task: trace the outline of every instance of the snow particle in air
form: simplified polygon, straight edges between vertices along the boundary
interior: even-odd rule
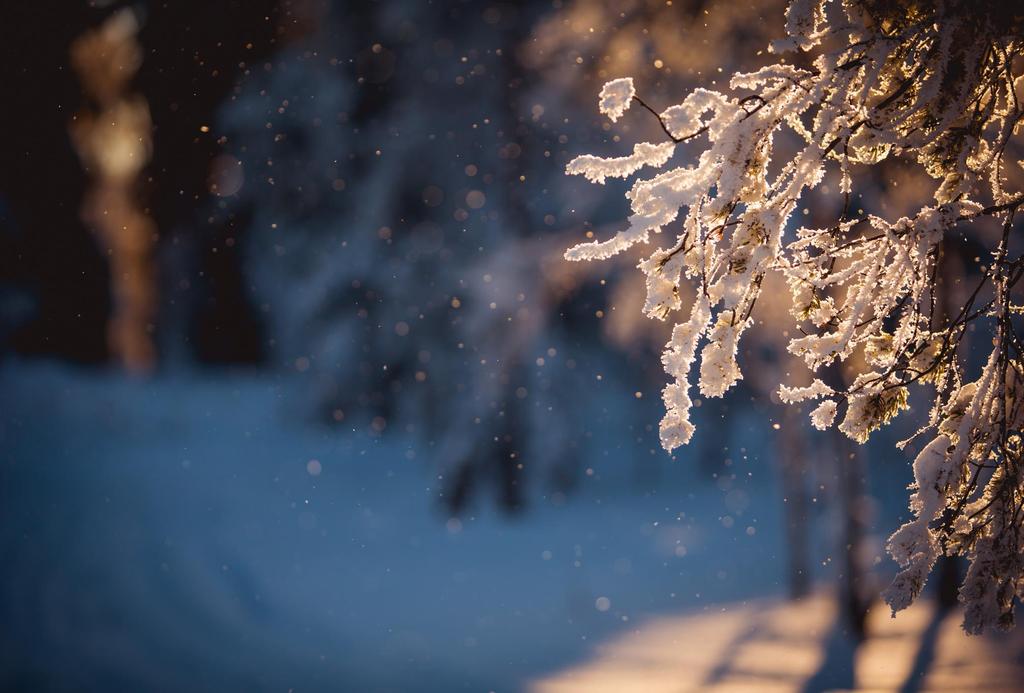
[[[437,207],[443,202],[444,196],[444,192],[439,186],[433,185],[429,185],[422,190],[422,198],[425,205],[429,207]]]

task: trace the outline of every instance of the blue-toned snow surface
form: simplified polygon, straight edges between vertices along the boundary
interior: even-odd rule
[[[145,379],[54,364],[10,361],[0,371],[0,538],[4,572],[0,596],[0,685],[14,690],[177,691],[521,690],[528,681],[584,658],[598,644],[654,614],[717,608],[716,604],[785,591],[781,498],[772,464],[736,460],[728,482],[700,473],[695,459],[656,457],[657,482],[640,485],[630,455],[650,455],[648,448],[595,451],[587,463],[592,471],[568,497],[533,496],[526,511],[509,517],[484,498],[458,520],[450,519],[438,499],[438,473],[428,447],[403,434],[370,435],[365,427],[323,427],[304,421],[293,382],[264,373],[160,375]]]

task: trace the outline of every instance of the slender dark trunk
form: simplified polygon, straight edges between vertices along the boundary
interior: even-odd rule
[[[839,576],[839,596],[842,615],[851,635],[860,641],[864,639],[867,610],[870,602],[867,598],[867,576],[861,558],[864,553],[861,549],[866,531],[864,506],[865,502],[866,472],[862,448],[837,430],[836,434],[838,459],[837,479],[839,483],[838,493],[843,525],[841,532],[841,572]]]
[[[782,480],[787,551],[787,569],[790,598],[797,599],[804,596],[809,592],[809,534],[808,521],[807,466],[800,417],[793,407],[785,407],[778,445]]]
[[[842,622],[850,636],[859,642],[864,640],[867,610],[870,604],[867,572],[861,558],[864,554],[862,548],[866,532],[866,467],[862,445],[855,442],[836,428],[830,430],[833,436],[836,466],[834,478],[835,490],[833,498],[839,512],[838,547],[839,566],[837,595]],[[840,365],[835,364],[825,371],[825,381],[836,390],[845,390],[849,385]]]

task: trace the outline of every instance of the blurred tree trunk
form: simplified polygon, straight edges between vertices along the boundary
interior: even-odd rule
[[[864,446],[853,441],[836,427],[829,430],[833,442],[836,467],[834,477],[835,491],[833,497],[838,515],[838,588],[839,612],[848,634],[859,642],[865,638],[865,625],[868,608],[874,596],[870,592],[868,571],[863,559],[869,501],[866,495],[867,473],[864,455]],[[844,391],[851,383],[840,365],[834,364],[824,372],[824,381],[838,391]]]
[[[841,546],[841,572],[839,578],[839,594],[841,613],[851,635],[861,642],[865,637],[865,625],[867,613],[871,600],[868,596],[868,583],[867,570],[863,563],[863,544],[866,532],[866,468],[862,447],[834,428],[837,449],[839,500],[842,523],[840,542]]]
[[[939,256],[936,265],[936,279],[934,288],[935,313],[932,328],[946,324],[966,302],[966,282],[965,259],[961,254],[965,249],[961,248],[959,253],[945,237],[938,245]],[[954,556],[940,556],[936,569],[936,599],[939,609],[944,611],[952,608],[957,604],[960,584],[962,580],[961,569],[961,559]],[[968,350],[971,342],[971,332],[966,332],[961,342],[961,349]],[[967,248],[968,252],[973,255],[975,249]]]
[[[130,371],[145,372],[155,366],[156,354],[153,339],[156,299],[156,275],[153,251],[156,235],[156,225],[138,200],[138,177],[150,157],[152,125],[146,100],[133,91],[132,81],[142,61],[142,50],[137,38],[139,27],[134,11],[127,9],[111,14],[101,26],[86,31],[71,45],[71,62],[79,76],[89,104],[79,112],[70,124],[72,138],[91,180],[81,210],[83,218],[96,232],[101,248],[108,254],[113,305],[107,328],[108,345],[112,354]]]
[[[782,477],[786,540],[788,552],[787,563],[788,584],[790,597],[796,599],[807,595],[809,588],[809,545],[807,472],[801,416],[795,407],[783,407],[783,419],[779,438],[778,447]]]

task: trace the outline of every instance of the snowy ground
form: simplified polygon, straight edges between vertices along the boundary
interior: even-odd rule
[[[958,609],[942,613],[928,600],[920,600],[894,620],[883,603],[871,608],[867,624],[868,640],[856,651],[836,635],[835,597],[824,591],[799,602],[763,599],[698,613],[654,618],[596,648],[589,661],[533,683],[534,693],[670,693],[692,691],[780,693],[795,691],[847,690],[882,691],[978,691],[1010,693],[1024,689],[1024,637],[1019,633],[968,638],[959,627],[963,615]],[[832,657],[832,666],[826,666],[826,657]]]
[[[538,499],[523,515],[509,519],[486,508],[457,522],[441,514],[428,454],[408,455],[412,441],[302,424],[293,382],[265,374],[160,376],[147,381],[47,364],[9,363],[0,373],[0,539],[5,573],[0,593],[0,688],[19,690],[515,691],[559,678],[593,662],[599,647],[634,633],[638,626],[674,614],[743,614],[756,599],[783,593],[779,497],[768,465],[737,466],[735,481],[702,479],[691,463],[666,461],[658,492],[639,492],[621,455],[594,455],[594,474],[563,504]]]

